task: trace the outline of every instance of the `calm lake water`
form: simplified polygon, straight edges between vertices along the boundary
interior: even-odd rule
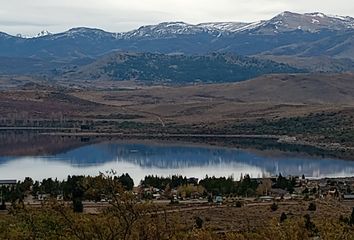
[[[281,173],[285,175],[296,175],[316,178],[354,176],[354,161],[314,157],[304,154],[287,153],[278,151],[260,151],[220,148],[215,147],[193,146],[173,144],[135,143],[107,142],[77,147],[73,149],[45,156],[6,156],[0,157],[0,179],[22,179],[27,176],[37,180],[49,177],[63,179],[70,175],[96,175],[100,172],[104,172],[111,169],[116,170],[118,174],[129,173],[137,185],[145,175],[151,174],[167,176],[175,174],[180,174],[184,176],[202,178],[206,175],[213,176],[233,176],[236,180],[243,174],[249,174],[253,177],[258,177],[274,175]]]

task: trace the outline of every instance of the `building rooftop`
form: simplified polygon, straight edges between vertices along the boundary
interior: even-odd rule
[[[345,199],[349,199],[354,200],[354,195],[353,194],[349,194],[347,195],[343,195],[344,200]]]
[[[13,185],[17,184],[17,180],[0,180],[0,185]]]

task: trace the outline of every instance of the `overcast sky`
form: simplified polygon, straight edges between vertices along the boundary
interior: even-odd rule
[[[184,21],[190,23],[195,23],[215,21],[238,21],[249,22],[264,19],[268,19],[277,14],[283,11],[303,12],[321,12],[331,14],[354,16],[354,7],[353,0],[123,0],[4,0],[0,0],[0,31],[6,32],[12,34],[23,33],[21,34],[33,35],[43,30],[47,30],[54,33],[64,31],[70,28],[79,26],[94,27],[114,32],[128,31],[143,25],[153,24],[166,21]]]

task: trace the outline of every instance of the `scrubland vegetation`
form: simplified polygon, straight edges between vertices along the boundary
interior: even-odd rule
[[[34,182],[28,178],[19,183],[6,193],[6,188],[2,188],[4,195],[11,204],[3,204],[0,213],[0,239],[138,239],[224,239],[228,240],[245,239],[353,239],[354,233],[354,209],[352,213],[348,205],[332,200],[327,200],[287,202],[281,201],[270,203],[245,203],[245,200],[238,200],[234,203],[220,205],[211,203],[200,205],[161,204],[151,201],[132,190],[134,184],[129,175],[116,176],[111,174],[102,174],[95,177],[69,177],[64,181],[47,179],[40,182]],[[179,193],[188,191],[188,185],[200,186],[191,191],[201,191],[207,194],[229,194],[233,192],[238,196],[261,195],[272,185],[265,180],[258,182],[246,176],[242,181],[235,181],[231,178],[221,178],[207,177],[198,183],[180,176],[165,178],[147,176],[141,183],[142,190],[146,187],[177,188]],[[291,191],[297,181],[279,176],[272,186]],[[39,204],[31,204],[25,200],[26,195],[48,193],[48,198]],[[81,203],[85,200],[91,200],[90,208],[87,202],[85,206]],[[62,194],[62,198],[57,197]]]

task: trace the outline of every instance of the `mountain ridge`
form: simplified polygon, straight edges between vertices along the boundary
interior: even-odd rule
[[[178,25],[183,28],[178,28],[175,33],[180,33],[186,32],[190,33],[197,30],[202,31],[217,31],[233,33],[251,30],[255,28],[259,28],[268,24],[273,24],[274,26],[281,21],[287,18],[296,18],[304,20],[304,23],[314,26],[328,26],[334,28],[337,30],[354,29],[354,17],[326,14],[318,12],[308,13],[298,13],[287,11],[281,13],[268,20],[262,20],[251,22],[224,21],[218,22],[204,22],[195,24],[191,24],[181,21],[163,22],[156,24],[144,25],[130,31],[116,32],[106,31],[98,28],[82,27],[75,27],[63,32],[55,33],[51,33],[46,30],[41,31],[40,33],[31,37],[22,37],[26,39],[31,38],[45,37],[49,35],[56,35],[66,33],[76,29],[99,30],[111,34],[117,38],[137,35],[133,32],[138,32],[147,28],[160,30],[163,27],[171,27],[165,25]],[[302,30],[318,30],[318,28],[314,29],[310,29],[309,27],[301,28]],[[292,27],[291,30],[300,29],[298,27]],[[19,34],[19,38],[26,35]],[[13,37],[18,37],[9,34],[7,34]],[[325,24],[321,24],[322,20]]]
[[[18,62],[26,72],[37,72],[41,63],[46,71],[51,69],[80,67],[89,62],[93,62],[108,54],[116,52],[129,52],[163,54],[182,54],[191,56],[196,55],[207,55],[211,53],[230,53],[238,55],[251,57],[274,56],[277,60],[293,58],[298,60],[308,58],[311,64],[311,59],[316,59],[316,67],[310,70],[322,72],[328,70],[329,72],[354,71],[354,65],[349,67],[354,60],[354,18],[350,17],[326,15],[318,12],[301,14],[289,12],[283,12],[268,20],[250,23],[234,22],[214,22],[195,24],[190,24],[182,22],[166,22],[153,25],[149,25],[124,33],[114,33],[95,28],[80,27],[72,28],[65,32],[52,34],[45,30],[36,37],[30,38],[12,36],[5,33],[0,33],[0,61],[11,60],[11,64],[6,64],[0,70],[4,74],[8,69],[12,73],[16,73],[16,68],[12,68]],[[319,59],[325,59],[326,63],[325,67],[320,66]],[[294,63],[293,67],[297,68],[300,64]],[[335,63],[335,67],[330,66],[331,62]],[[25,71],[17,71],[22,74]]]

